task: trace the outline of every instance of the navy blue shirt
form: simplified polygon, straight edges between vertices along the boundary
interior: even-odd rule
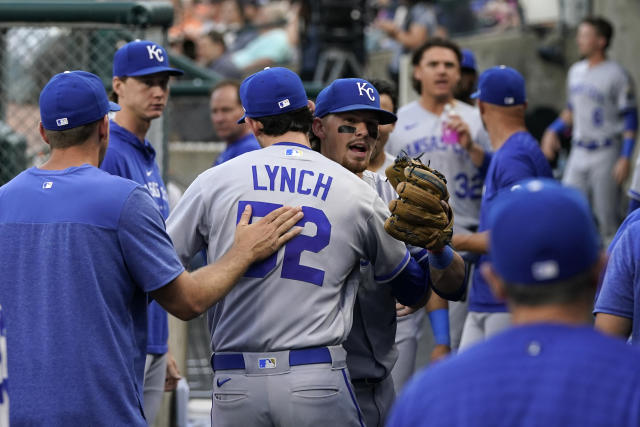
[[[109,145],[104,159],[100,168],[112,174],[129,179],[146,186],[160,211],[165,221],[169,214],[169,208],[168,195],[158,167],[155,161],[156,152],[148,140],[141,141],[132,133],[110,120],[110,136]],[[166,311],[157,302],[153,301],[149,304],[148,317],[147,353],[154,354],[165,354],[168,350],[168,320]]]
[[[494,153],[486,176],[480,211],[480,219],[478,232],[486,231],[488,227],[488,216],[492,202],[500,190],[511,186],[522,179],[538,177],[552,177],[552,172],[549,164],[542,152],[537,141],[527,132],[516,132],[509,137],[502,146]],[[505,304],[494,297],[488,285],[480,273],[480,269],[476,268],[473,275],[472,288],[469,301],[469,310],[480,312],[503,312],[507,311]],[[479,257],[478,265],[490,260],[490,254],[484,254]]]
[[[226,149],[218,156],[213,165],[216,166],[240,155],[250,151],[256,150],[261,148],[258,142],[253,133],[249,133],[238,140],[232,143],[227,145]]]
[[[638,364],[640,353],[637,348],[627,345],[621,340],[605,336],[588,326],[574,327],[555,324],[538,324],[513,327],[470,348],[464,352],[433,365],[415,376],[397,399],[387,426],[436,427],[444,426],[531,427],[599,426],[636,427],[640,425],[640,370]]]
[[[184,271],[164,227],[163,220],[146,189],[131,181],[107,173],[89,165],[61,170],[28,169],[0,189],[0,270],[3,274],[0,297],[8,333],[7,337],[11,425],[58,426],[79,425],[146,426],[142,408],[142,388],[146,349],[147,293],[163,287]]]

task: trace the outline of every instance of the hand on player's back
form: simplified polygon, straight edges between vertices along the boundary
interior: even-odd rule
[[[300,207],[289,207],[287,206],[276,209],[255,223],[250,224],[251,215],[252,215],[251,205],[247,205],[243,213],[236,229],[233,248],[241,256],[247,256],[253,262],[261,260],[271,255],[283,245],[302,231],[302,227],[292,227],[304,216]]]

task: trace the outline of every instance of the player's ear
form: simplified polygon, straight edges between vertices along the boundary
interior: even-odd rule
[[[98,131],[99,141],[100,143],[107,142],[108,142],[109,134],[109,120],[108,115],[105,115],[101,121],[98,126]]]
[[[321,118],[315,117],[314,117],[312,124],[312,130],[315,135],[320,139],[324,139],[326,135],[323,123]]]
[[[260,122],[256,120],[252,119],[248,117],[245,117],[245,121],[249,126],[253,133],[257,136],[261,134],[262,134],[263,124]]]
[[[39,131],[42,138],[45,143],[50,144],[50,143],[44,129],[42,122],[40,122],[39,125]]]
[[[506,300],[506,293],[504,281],[499,277],[493,269],[491,263],[485,262],[480,267],[481,273],[489,285],[493,294],[498,300],[502,301]]]
[[[122,90],[122,86],[124,82],[118,77],[113,77],[112,80],[112,87],[114,92],[119,96],[121,95]]]
[[[315,104],[312,100],[308,100],[308,101],[307,105],[312,114],[315,112]]]

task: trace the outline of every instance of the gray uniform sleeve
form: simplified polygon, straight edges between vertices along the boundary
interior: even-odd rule
[[[188,188],[171,213],[167,221],[167,230],[173,242],[176,252],[184,266],[186,265],[197,252],[205,248],[208,242],[209,228],[207,224],[205,204],[203,200],[199,176]]]
[[[409,261],[410,255],[404,243],[391,237],[384,229],[384,221],[390,216],[390,212],[384,202],[379,197],[375,197],[373,204],[373,211],[367,222],[367,231],[365,234],[365,249],[367,257],[374,266],[374,279],[379,283],[384,283],[388,282],[397,276],[406,266]]]

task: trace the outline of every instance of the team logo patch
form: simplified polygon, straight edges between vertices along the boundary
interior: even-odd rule
[[[289,106],[290,104],[290,103],[289,99],[285,99],[283,100],[278,102],[278,105],[280,109],[282,109]]]
[[[302,151],[294,148],[289,148],[285,150],[285,156],[290,157],[302,157],[303,154]]]
[[[53,182],[49,181],[47,181],[43,183],[42,188],[44,189],[48,189],[52,188]]]
[[[271,369],[276,368],[277,363],[276,358],[264,358],[258,360],[258,365],[259,369]]]
[[[61,119],[57,119],[56,122],[57,126],[64,126],[68,125],[68,118],[59,118]]]

